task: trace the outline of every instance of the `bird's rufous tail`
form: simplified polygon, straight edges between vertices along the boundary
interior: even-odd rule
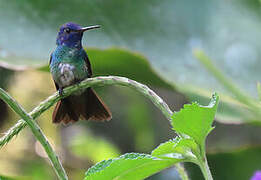
[[[81,118],[86,120],[103,121],[109,121],[112,117],[110,110],[108,108],[103,102],[91,88],[89,88],[80,95],[71,95],[61,100],[57,103],[53,112],[53,117],[52,115],[53,123],[58,123],[62,122],[65,124],[78,121],[80,117]]]

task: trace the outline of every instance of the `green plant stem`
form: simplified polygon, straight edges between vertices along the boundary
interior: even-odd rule
[[[78,84],[65,88],[63,92],[63,97],[60,97],[58,93],[57,92],[49,97],[38,105],[37,107],[33,109],[33,111],[29,113],[30,117],[34,118],[35,119],[41,115],[42,113],[48,109],[58,101],[62,98],[68,96],[74,92],[78,90],[85,89],[92,86],[118,85],[125,86],[129,87],[143,94],[143,95],[151,100],[155,106],[159,108],[166,118],[170,121],[171,121],[171,117],[173,113],[165,102],[154,92],[145,85],[142,84],[124,77],[112,76],[105,76],[107,77],[103,77],[89,78],[85,80]],[[0,138],[0,148],[9,142],[15,135],[19,134],[20,131],[26,127],[27,123],[23,120],[19,120],[15,125],[6,132],[4,136]],[[186,173],[184,169],[179,168],[179,165],[176,165],[179,172],[182,176],[182,177],[187,177]],[[183,180],[187,180],[188,179],[184,178]]]
[[[76,85],[71,86],[64,89],[63,93],[63,98],[78,90],[87,88],[93,86],[117,85],[127,86],[131,88],[136,90],[144,95],[144,96],[149,98],[153,103],[157,107],[161,110],[165,117],[171,122],[171,118],[172,112],[166,103],[154,92],[146,86],[137,82],[124,77],[112,76],[105,76],[107,77],[103,77],[89,78]],[[34,119],[35,119],[41,115],[42,113],[48,109],[58,101],[62,98],[62,96],[61,98],[57,92],[56,92],[38,105],[33,111],[29,113],[30,116]],[[10,128],[0,140],[0,148],[7,143],[16,135],[23,129],[25,128],[27,124],[23,120],[19,120],[12,128]]]
[[[210,171],[206,157],[204,156],[205,157],[201,160],[200,161],[198,164],[202,172],[205,179],[206,180],[213,180],[213,178]]]
[[[261,114],[260,109],[261,108],[259,103],[251,97],[240,91],[240,88],[236,87],[236,85],[228,78],[214,65],[209,57],[201,50],[194,50],[194,54],[195,56],[214,77],[227,89],[232,93],[233,93],[238,100],[242,103],[248,106],[250,110],[260,117]]]
[[[183,164],[182,166],[179,162],[177,165],[176,163],[176,170],[177,170],[179,174],[181,179],[184,180],[189,180],[189,178],[184,167],[183,168]]]
[[[196,152],[197,160],[198,160],[197,163],[199,165],[202,172],[204,176],[205,180],[213,180],[213,178],[211,174],[211,172],[209,168],[206,156],[206,145],[204,140],[202,143],[201,141],[201,144],[199,148],[200,149],[200,153],[198,155]]]
[[[22,107],[7,93],[2,89],[0,87],[0,98],[12,108],[14,112],[16,112],[20,117],[24,119],[31,129],[33,133],[37,140],[41,143],[45,150],[51,162],[56,173],[60,180],[68,180],[68,178],[64,169],[59,160],[57,155],[56,155],[47,139],[40,128],[30,115],[28,115]]]

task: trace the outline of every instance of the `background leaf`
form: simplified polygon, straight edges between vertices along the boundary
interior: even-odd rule
[[[217,82],[203,70],[198,62],[193,58],[192,49],[200,47],[215,60],[216,64],[238,84],[253,96],[257,96],[255,85],[260,76],[259,70],[261,53],[259,51],[261,44],[257,39],[260,35],[261,24],[259,20],[261,16],[259,12],[261,7],[259,1],[234,0],[227,2],[226,0],[212,1],[200,0],[196,1],[178,1],[166,0],[162,3],[156,0],[148,1],[133,0],[132,2],[120,2],[116,0],[105,2],[97,0],[89,1],[80,0],[76,1],[64,0],[62,4],[57,0],[38,1],[28,0],[17,2],[1,0],[0,13],[1,33],[0,56],[10,63],[21,64],[44,64],[48,61],[50,53],[54,48],[58,27],[65,22],[74,21],[83,25],[102,24],[102,29],[86,33],[84,43],[97,48],[107,48],[112,46],[123,47],[142,54],[147,57],[152,64],[164,77],[173,82],[195,85],[213,91],[223,91],[222,86],[217,86]],[[249,75],[241,77],[242,73]]]
[[[85,134],[77,134],[70,143],[70,147],[72,152],[76,155],[81,158],[85,158],[90,160],[94,163],[96,163],[103,160],[116,157],[120,154],[118,148],[115,147],[115,146],[104,139],[100,137],[97,137],[90,134],[92,133],[89,133]]]

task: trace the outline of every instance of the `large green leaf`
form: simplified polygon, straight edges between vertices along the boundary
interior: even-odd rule
[[[212,129],[213,129],[212,124],[214,120],[219,100],[219,96],[216,94],[214,94],[208,106],[202,106],[197,103],[187,104],[183,106],[185,107],[178,112],[172,114],[172,125],[174,130],[179,133],[188,135],[195,140],[195,142],[199,145],[203,145],[201,144],[205,142],[206,137]]]
[[[180,161],[183,159],[176,159],[166,160],[160,159],[149,155],[143,154],[133,153],[129,153],[121,156],[119,158],[107,160],[101,162],[90,168],[86,173],[86,175],[85,180],[139,180],[143,179],[147,177],[160,171],[161,170],[171,166],[175,163]]]
[[[62,3],[58,0],[48,0],[44,1],[36,0],[10,1],[0,0],[0,20],[1,24],[0,35],[0,58],[10,62],[25,64],[42,64],[46,62],[55,46],[55,41],[58,27],[65,22],[74,21],[83,25],[96,24],[102,24],[102,29],[86,33],[85,37],[89,45],[98,48],[106,48],[112,46],[123,47],[141,53],[148,58],[155,68],[171,81],[182,83],[203,86],[211,90],[218,91],[222,90],[194,59],[191,50],[196,47],[202,47],[216,61],[217,65],[243,88],[252,94],[256,95],[255,84],[260,77],[259,71],[261,54],[258,50],[261,46],[260,42],[257,38],[261,33],[260,12],[260,4],[255,0],[248,3],[244,0],[239,1],[235,0],[229,1],[224,0],[214,1],[201,0],[195,1],[175,1],[171,0],[159,1],[155,0],[147,1],[132,0],[119,2],[118,0],[105,1],[95,0],[90,1],[80,0],[75,1],[65,0]]]

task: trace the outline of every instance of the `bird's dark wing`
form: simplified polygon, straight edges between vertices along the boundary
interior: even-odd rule
[[[54,83],[57,91],[58,89],[59,91],[59,87],[58,84],[54,81]],[[49,67],[52,61],[52,53],[51,52],[49,63]]]
[[[52,53],[51,53],[49,61],[49,66],[51,64],[52,60]]]
[[[84,50],[84,59],[88,69],[88,77],[91,77],[92,76],[92,72],[91,65],[87,54]]]

